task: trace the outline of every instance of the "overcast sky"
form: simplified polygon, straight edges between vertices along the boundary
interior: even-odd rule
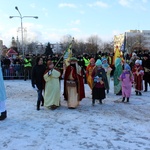
[[[123,33],[128,30],[136,30],[134,29],[143,30],[149,30],[150,24],[149,16],[150,12],[150,0],[42,0],[27,0],[23,1],[17,0],[0,0],[0,37],[3,41],[4,45],[10,46],[10,42],[12,37],[16,38],[18,34],[19,40],[20,40],[21,33],[19,29],[21,22],[21,18],[15,18],[9,19],[9,16],[19,16],[19,14],[15,8],[16,5],[23,16],[38,16],[40,19],[28,18],[23,18],[23,26],[25,29],[24,37],[31,41],[37,41],[42,43],[51,42],[60,42],[61,38],[65,35],[70,35],[76,39],[80,40],[80,39],[84,40],[92,35],[97,35],[104,41],[111,41],[114,35]]]

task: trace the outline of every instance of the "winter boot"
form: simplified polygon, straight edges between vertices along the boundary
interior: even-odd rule
[[[129,96],[127,99],[127,102],[129,102]]]
[[[7,111],[5,111],[1,113],[0,120],[5,120],[3,119],[7,118]]]
[[[140,97],[142,94],[140,91],[139,93]]]
[[[96,105],[95,104],[95,99],[93,99],[92,102],[92,106]]]
[[[102,100],[100,98],[99,103],[102,104]]]
[[[121,90],[115,95],[122,95],[122,91]]]
[[[44,106],[44,98],[42,96],[42,102],[41,106]]]
[[[40,110],[40,101],[37,101],[37,110]]]
[[[145,80],[144,85],[145,83],[145,88],[144,92],[147,92],[148,84]]]
[[[136,92],[136,95],[138,95],[138,91],[134,91]]]
[[[123,97],[122,102],[126,101],[125,100],[125,97]]]

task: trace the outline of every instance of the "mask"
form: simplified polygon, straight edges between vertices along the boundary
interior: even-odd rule
[[[75,64],[71,64],[69,65],[75,68],[76,65]]]

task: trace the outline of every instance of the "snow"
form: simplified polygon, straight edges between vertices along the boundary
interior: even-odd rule
[[[25,81],[21,80],[5,80],[4,83],[6,88],[7,96],[6,107],[7,105],[8,116],[5,120],[0,122],[0,150],[71,150],[116,150],[150,150],[150,102],[149,98],[150,94],[150,91],[142,93],[142,96],[136,96],[133,88],[132,90],[132,94],[130,99],[130,103],[120,103],[121,99],[121,96],[116,96],[113,92],[113,82],[111,79],[111,88],[109,94],[107,94],[107,98],[103,101],[104,104],[100,105],[97,100],[95,107],[91,105],[91,92],[87,84],[85,84],[85,90],[86,98],[80,102],[80,106],[76,109],[68,109],[66,102],[63,98],[63,80],[61,80],[61,107],[55,110],[50,110],[42,106],[40,111],[37,111],[36,108],[37,92],[32,89],[31,85],[30,80]]]

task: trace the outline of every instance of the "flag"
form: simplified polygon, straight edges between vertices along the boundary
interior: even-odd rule
[[[123,53],[124,51],[124,43],[123,42],[120,49]]]
[[[69,45],[64,54],[64,58],[65,64],[67,67],[69,64],[70,59],[72,56],[72,43],[70,44]]]
[[[121,46],[120,50],[123,52],[127,51],[126,50],[126,33],[124,36],[124,39]]]
[[[116,46],[113,59],[113,64],[115,64],[115,62],[116,58],[121,57],[121,52],[119,48],[117,47],[119,46]]]

